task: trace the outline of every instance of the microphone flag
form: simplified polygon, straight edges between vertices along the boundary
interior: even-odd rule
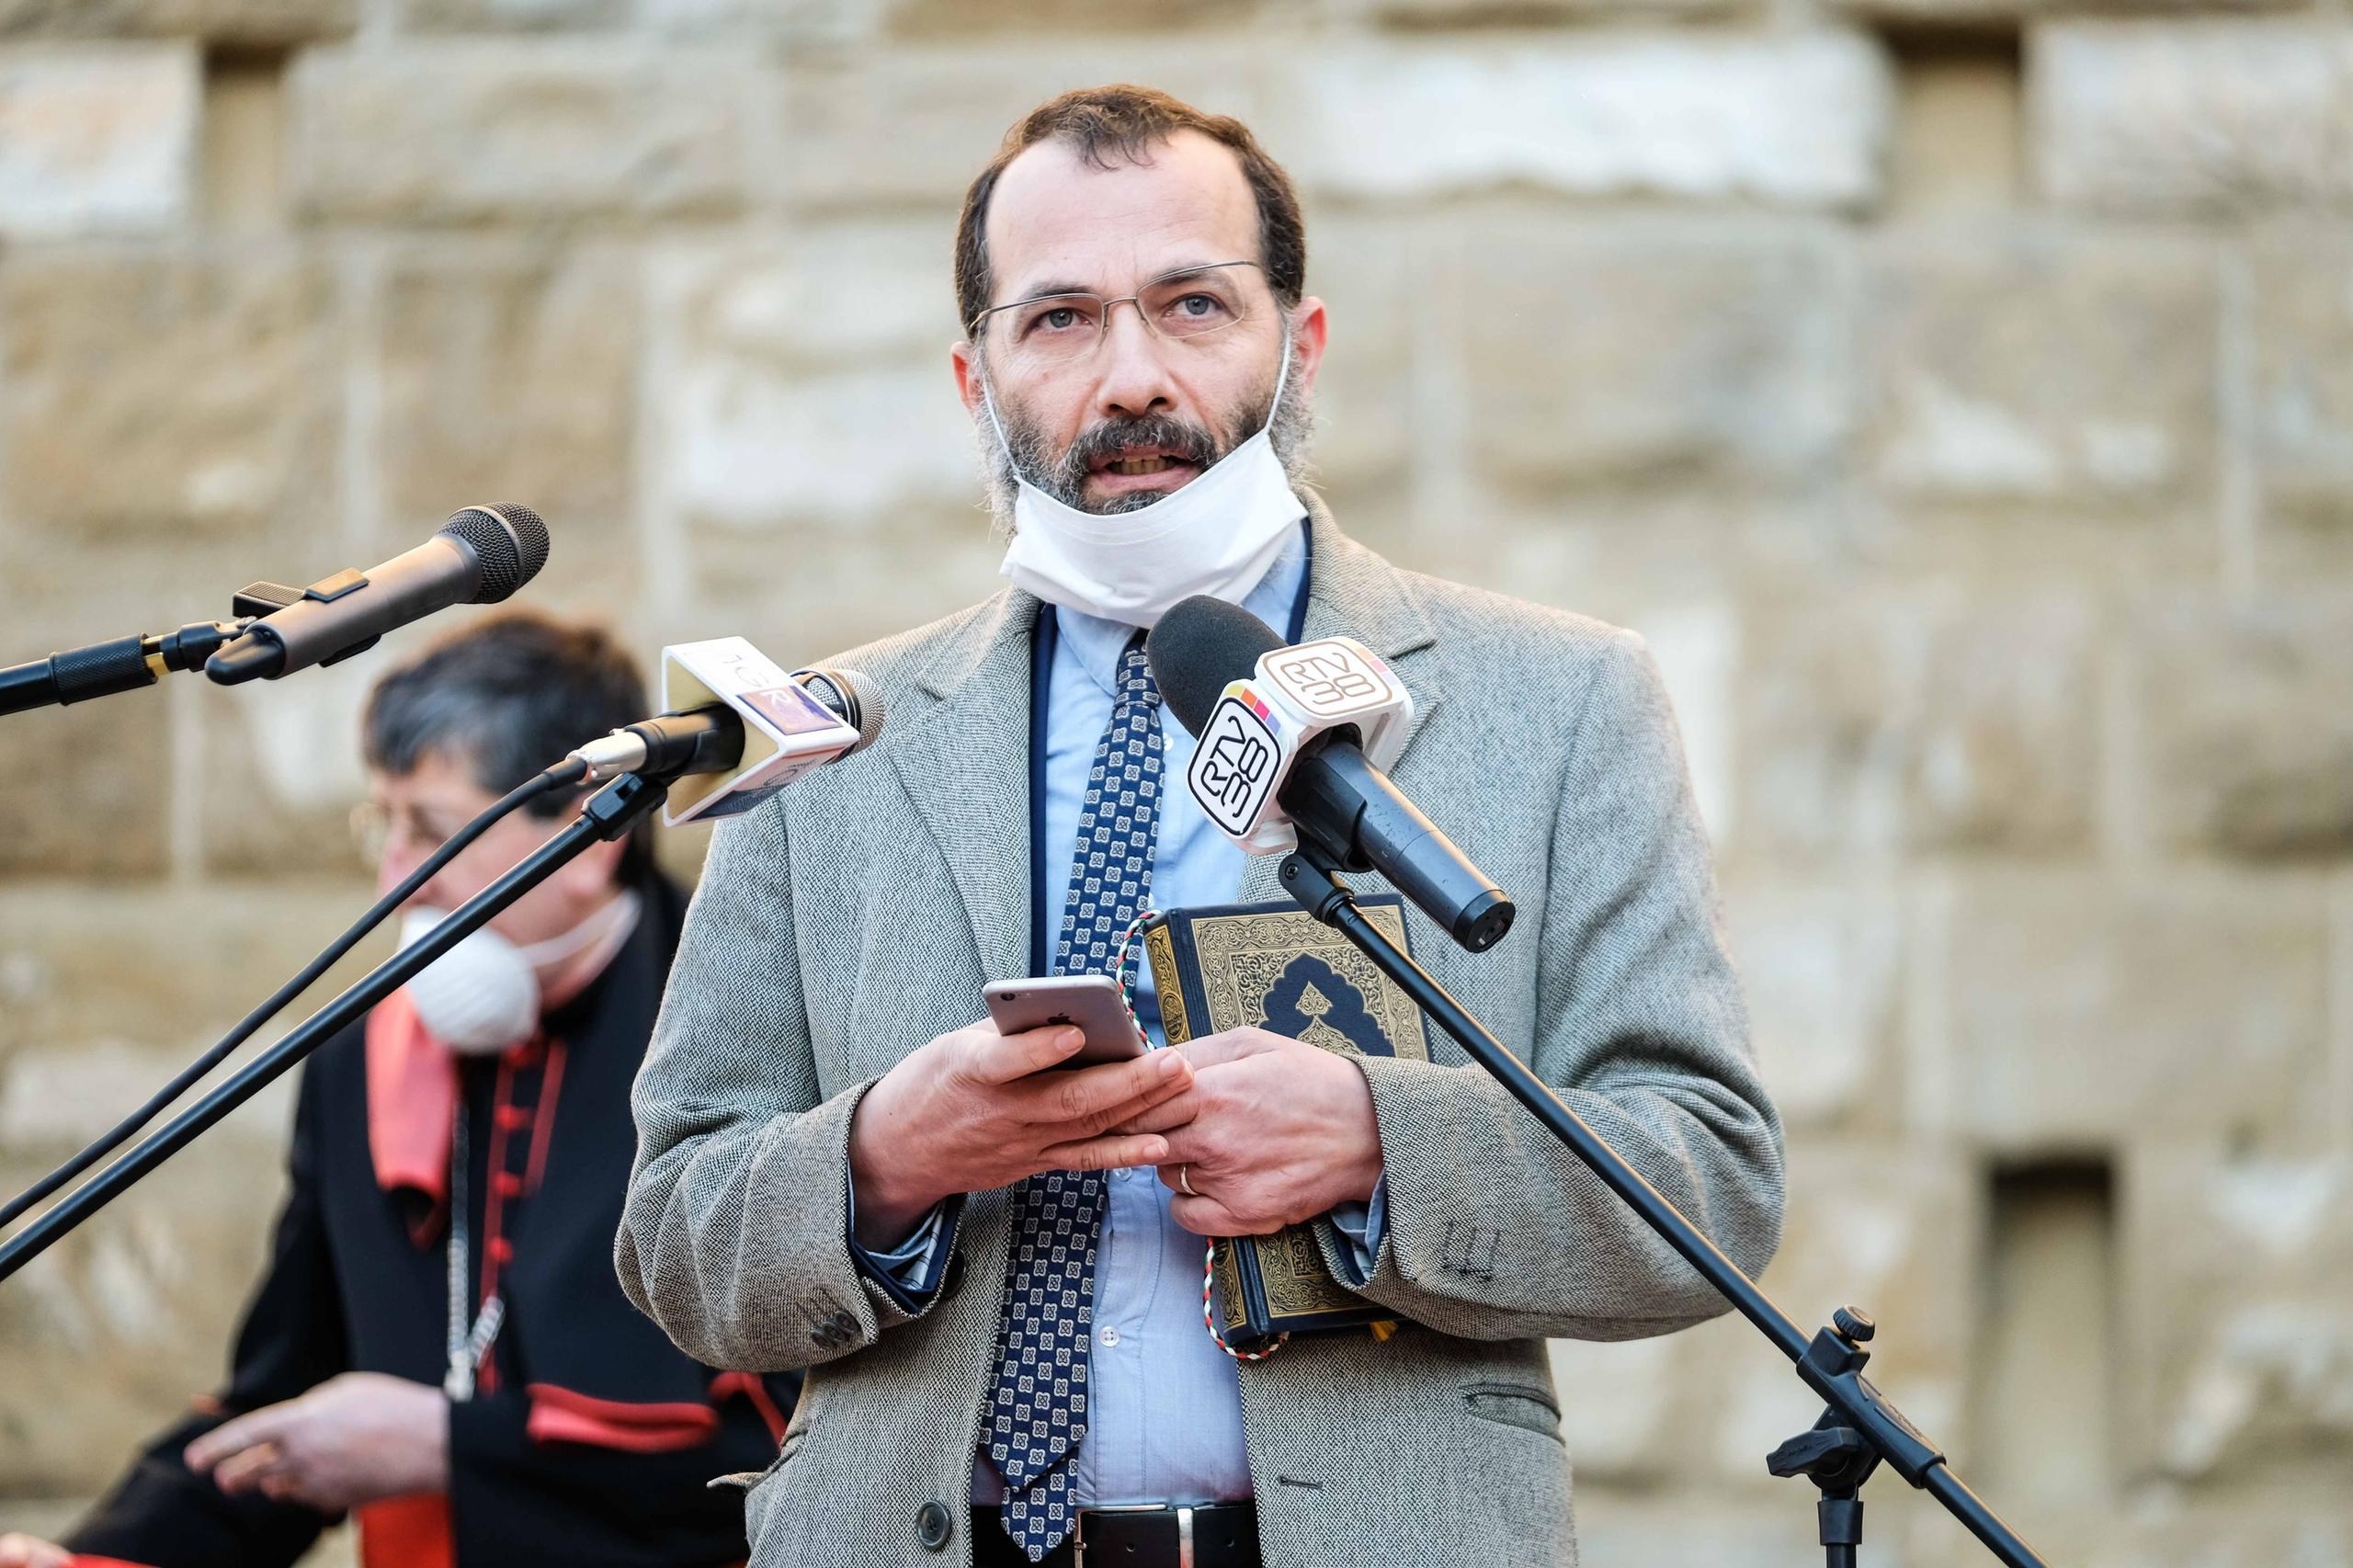
[[[834,713],[745,638],[728,637],[664,647],[662,665],[662,701],[665,710],[675,713],[722,703],[743,721],[744,743],[740,761],[732,770],[683,777],[673,785],[663,814],[669,826],[746,812],[802,775],[846,754],[859,743],[859,731]]]
[[[1297,831],[1276,799],[1302,751],[1320,734],[1344,726],[1354,729],[1367,761],[1384,771],[1402,751],[1415,709],[1411,695],[1380,658],[1353,638],[1336,636],[1270,650],[1257,659],[1253,676],[1229,683],[1203,725],[1186,781],[1209,819],[1230,838],[1253,854],[1284,853],[1297,846]]]

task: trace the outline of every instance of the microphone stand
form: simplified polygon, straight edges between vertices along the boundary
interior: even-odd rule
[[[63,706],[155,685],[163,674],[201,669],[213,652],[244,633],[254,618],[241,610],[232,620],[189,623],[169,633],[136,634],[55,653],[44,659],[0,668],[0,715],[54,706]]]
[[[167,633],[138,634],[91,644],[0,669],[0,715],[79,702],[156,685],[164,674],[205,669],[212,653],[243,637],[257,620],[298,602],[314,591],[256,581],[233,595],[230,619],[191,622]],[[324,666],[372,648],[378,639],[370,638],[320,662]]]
[[[1776,1476],[1804,1475],[1817,1486],[1819,1534],[1829,1568],[1854,1568],[1861,1535],[1860,1487],[1884,1460],[1914,1487],[1925,1489],[2010,1568],[2044,1568],[2043,1561],[1951,1471],[1942,1453],[1860,1374],[1876,1325],[1863,1313],[1844,1306],[1810,1339],[1743,1271],[1566,1104],[1445,991],[1427,971],[1362,915],[1334,861],[1302,835],[1300,847],[1283,860],[1279,878],[1295,900],[1316,919],[1337,929],[1431,1017],[1792,1362],[1801,1380],[1827,1404],[1815,1426],[1779,1447],[1767,1460]]]
[[[120,1157],[0,1246],[0,1280],[6,1280],[115,1198],[366,1013],[455,945],[597,842],[621,838],[665,797],[674,776],[628,773],[589,798],[573,822],[424,937],[371,971],[168,1124]]]

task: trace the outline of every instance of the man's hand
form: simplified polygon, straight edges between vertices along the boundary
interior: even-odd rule
[[[1171,1214],[1185,1229],[1208,1236],[1263,1235],[1323,1214],[1342,1201],[1369,1201],[1384,1166],[1371,1092],[1359,1068],[1344,1055],[1257,1028],[1245,1027],[1177,1046],[1196,1069],[1192,1090],[1121,1125],[1129,1132],[1167,1131],[1168,1152],[1159,1163],[1161,1180],[1176,1191]]]
[[[64,1549],[32,1536],[15,1532],[0,1536],[0,1568],[69,1568],[74,1556]]]
[[[440,1390],[383,1374],[355,1372],[338,1375],[299,1397],[235,1417],[188,1444],[184,1459],[195,1471],[210,1471],[222,1491],[233,1494],[253,1492],[334,1515],[381,1498],[447,1491],[449,1410]]]
[[[896,1245],[935,1204],[952,1195],[1001,1187],[1049,1170],[1101,1170],[1160,1163],[1169,1151],[1157,1131],[1110,1136],[1112,1130],[1184,1093],[1194,1083],[1190,1064],[1175,1051],[1152,1051],[1133,1061],[1047,1073],[1080,1050],[1085,1034],[1074,1027],[1050,1027],[1006,1037],[986,1021],[937,1038],[903,1060],[868,1091],[855,1114],[848,1144],[859,1242],[870,1248]]]

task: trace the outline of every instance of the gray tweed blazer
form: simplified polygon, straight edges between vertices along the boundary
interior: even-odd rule
[[[882,687],[890,716],[881,743],[718,829],[633,1101],[641,1140],[616,1257],[624,1290],[687,1352],[707,1364],[759,1371],[808,1368],[806,1390],[773,1467],[750,1485],[747,1523],[761,1568],[969,1563],[968,1485],[995,1347],[1008,1240],[1004,1191],[972,1195],[947,1287],[913,1320],[858,1272],[847,1245],[847,1137],[863,1089],[921,1042],[982,1017],[981,985],[1028,965],[1028,742],[1034,597],[1008,589],[969,611],[841,656]],[[1415,915],[1415,948],[1442,983],[1744,1267],[1759,1270],[1776,1248],[1784,1200],[1779,1122],[1753,1065],[1740,990],[1719,937],[1711,868],[1666,696],[1639,637],[1592,620],[1400,571],[1342,536],[1316,504],[1307,632],[1353,634],[1388,660],[1417,698],[1417,727],[1392,776],[1519,904],[1515,930],[1486,955],[1468,956]],[[1239,1373],[1263,1551],[1270,1566],[1574,1564],[1570,1467],[1543,1339],[1659,1335],[1719,1312],[1724,1304],[1482,1071],[1442,1040],[1432,1062],[1365,1061],[1387,1160],[1387,1233],[1364,1293],[1406,1321],[1386,1343],[1356,1333],[1299,1339]],[[1252,860],[1245,897],[1279,898],[1273,857]],[[953,1529],[941,1548],[923,1545],[917,1517],[937,1500]]]

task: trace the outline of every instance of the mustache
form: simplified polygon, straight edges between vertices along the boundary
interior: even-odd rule
[[[1060,475],[1074,493],[1084,483],[1097,461],[1130,447],[1148,446],[1161,449],[1170,456],[1206,469],[1224,454],[1222,443],[1205,428],[1168,415],[1105,420],[1082,432],[1063,456]]]

